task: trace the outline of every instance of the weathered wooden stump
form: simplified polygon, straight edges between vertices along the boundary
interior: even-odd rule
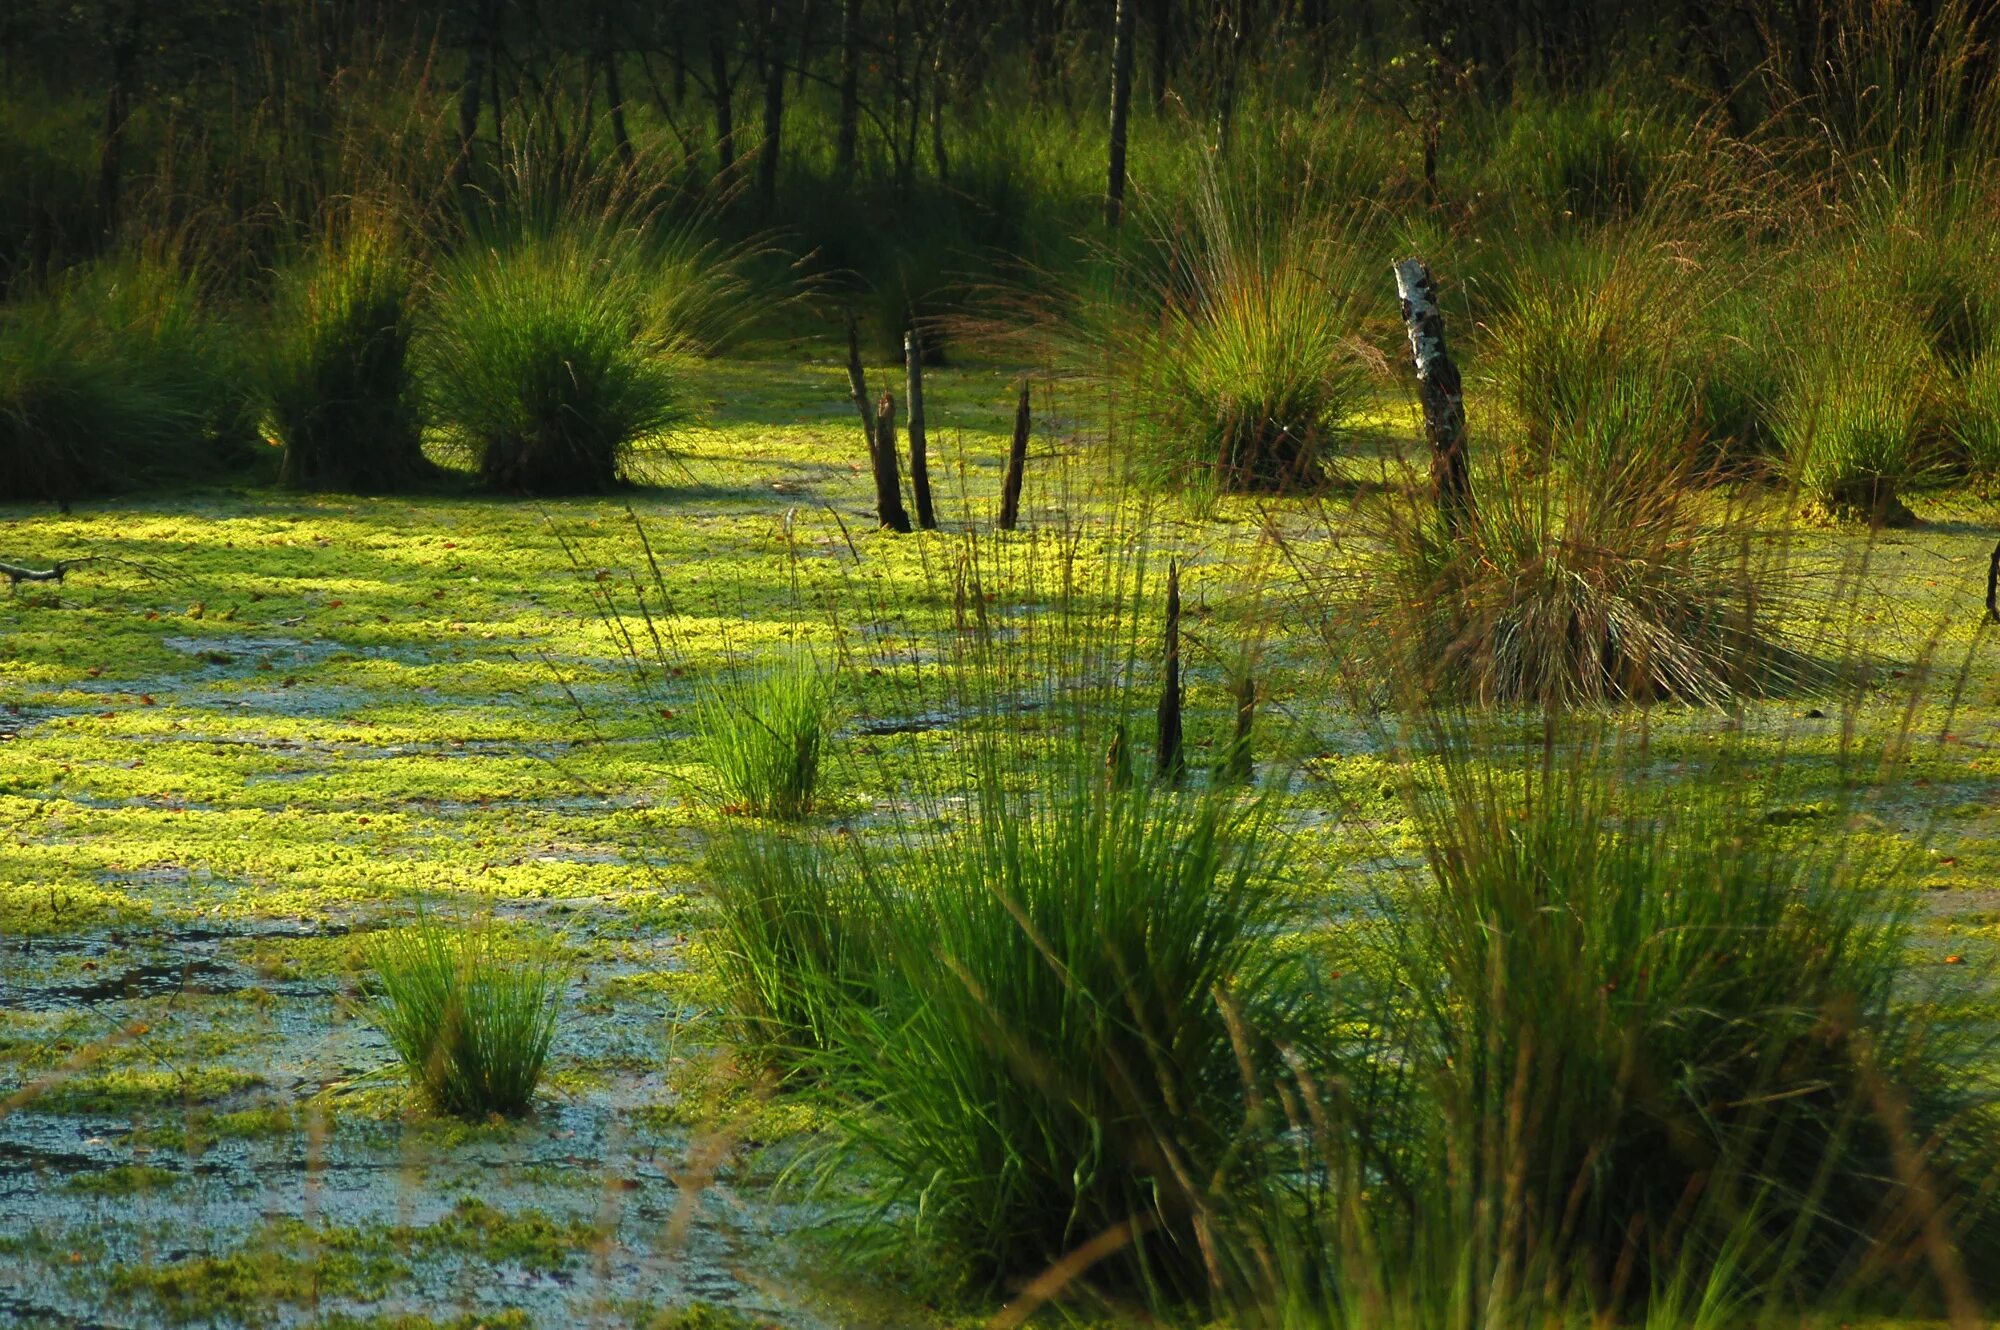
[[[998,524],[1000,530],[1014,530],[1017,526],[1031,420],[1030,384],[1025,377],[1021,380],[1014,427],[1003,482],[1003,492]]]
[[[1434,279],[1422,260],[1413,256],[1396,262],[1394,269],[1404,322],[1416,369],[1426,437],[1431,450],[1431,479],[1434,498],[1450,532],[1457,535],[1473,516],[1474,508],[1466,449],[1467,429],[1461,375],[1448,354]]]
[[[917,526],[930,531],[937,527],[929,478],[922,378],[924,353],[921,335],[913,325],[904,340],[909,421],[910,479],[916,510]]]

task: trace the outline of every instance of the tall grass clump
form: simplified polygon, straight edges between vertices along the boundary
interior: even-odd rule
[[[1804,498],[1829,517],[1903,526],[1915,520],[1903,496],[1940,478],[1946,457],[1946,415],[1939,365],[1924,334],[1897,310],[1863,298],[1817,308],[1791,353],[1786,381],[1774,411],[1775,430],[1792,480]]]
[[[723,836],[711,850],[708,875],[716,922],[710,949],[725,994],[726,1014],[740,1044],[782,1073],[811,1068],[815,1056],[830,1048],[841,1011],[872,1003],[880,963],[879,908],[815,839],[740,833]]]
[[[1290,1027],[1296,989],[1269,933],[1285,913],[1260,815],[1228,801],[1107,779],[1101,751],[1077,752],[1030,792],[996,767],[981,779],[959,831],[926,833],[892,859],[848,854],[845,867],[882,903],[882,957],[873,1002],[853,1004],[836,1024],[827,1078],[852,1098],[848,1140],[886,1179],[881,1206],[913,1214],[922,1228],[997,1282],[1031,1275],[1081,1246],[1102,1250],[1091,1279],[1186,1294],[1206,1282],[1202,1251],[1214,1213],[1244,1191],[1262,1156],[1254,1134],[1265,1130],[1253,1069],[1272,1066],[1271,1031]]]
[[[1988,354],[1971,363],[1960,383],[1961,399],[1956,408],[1952,433],[1960,462],[1970,474],[1985,482],[2000,478],[2000,355]]]
[[[1542,220],[1559,225],[1599,225],[1632,217],[1643,211],[1669,174],[1664,131],[1642,114],[1602,95],[1525,102],[1508,108],[1502,122],[1486,127],[1495,144],[1482,172],[1497,197],[1524,196],[1538,206]]]
[[[1140,470],[1157,480],[1212,491],[1308,489],[1318,481],[1371,397],[1373,359],[1365,344],[1360,249],[1333,224],[1307,217],[1267,218],[1222,197],[1213,181],[1190,214],[1159,239],[1147,302],[1151,309],[1123,311],[1114,318],[1154,322],[1137,340],[1114,328],[1113,339],[1128,340],[1138,415],[1131,434]]]
[[[1710,1260],[1751,1228],[1759,1239],[1739,1254],[1742,1276],[1765,1287],[1818,1288],[1853,1256],[1856,1235],[1913,1201],[1898,1152],[1917,1152],[1972,1101],[1902,987],[1910,902],[1846,857],[1835,834],[1785,834],[1764,818],[1744,753],[1713,752],[1695,780],[1634,779],[1644,764],[1590,739],[1550,736],[1511,755],[1487,750],[1446,756],[1437,792],[1412,796],[1435,889],[1412,896],[1393,925],[1399,949],[1430,982],[1413,986],[1435,1060],[1425,1081],[1442,1115],[1443,1152],[1466,1172],[1443,1186],[1468,1228],[1482,1202],[1504,1216],[1486,1256],[1496,1281],[1507,1264],[1577,1279],[1600,1301],[1616,1296],[1621,1263],[1658,1274],[1691,1253]],[[1914,1115],[1918,1135],[1901,1140],[1887,1118],[1892,1103]],[[1937,1157],[1944,1204],[1954,1203],[1946,1158]]]
[[[1787,593],[1783,565],[1753,542],[1749,508],[1699,489],[1698,437],[1673,400],[1628,390],[1569,426],[1564,452],[1476,470],[1474,510],[1454,521],[1425,501],[1392,501],[1377,512],[1377,552],[1362,566],[1356,599],[1364,634],[1392,687],[1411,687],[1424,698],[1565,708],[1616,699],[1715,702],[1787,683],[1802,664],[1778,639],[1776,609]]]
[[[629,259],[618,241],[584,232],[518,240],[463,253],[441,273],[433,325],[424,343],[425,379],[436,419],[487,487],[504,492],[548,494],[607,490],[634,476],[637,449],[658,441],[689,414],[686,392],[670,359],[678,346],[656,317],[659,305],[643,266]]]
[[[836,722],[834,676],[811,658],[800,656],[755,673],[727,673],[707,683],[695,710],[695,725],[701,749],[729,809],[760,817],[794,821],[812,813],[819,795],[822,761]]]
[[[67,274],[42,291],[0,307],[0,498],[64,500],[81,495],[189,481],[245,460],[253,433],[236,347],[207,309],[196,273],[156,259],[117,256]]]
[[[272,347],[265,366],[264,391],[269,430],[284,449],[281,482],[295,489],[394,492],[435,478],[436,468],[423,452],[424,417],[411,347],[415,330],[417,282],[413,264],[385,236],[365,231],[325,251],[282,283]]]
[[[423,914],[410,928],[380,933],[366,946],[366,959],[374,974],[370,1016],[389,1042],[409,1080],[438,1111],[469,1119],[521,1114],[529,1107],[555,1033],[568,973],[550,944],[512,938],[489,923],[458,927]]]
[[[1797,1313],[1797,1298],[1881,1297],[1890,1278],[1934,1293],[1912,1249],[1981,1224],[1993,1136],[1975,1085],[1963,1076],[1969,1041],[1934,1013],[1906,967],[1911,898],[1891,890],[1887,866],[1846,855],[1843,816],[1786,825],[1769,807],[1784,796],[1751,775],[1769,756],[1725,743],[1706,746],[1691,772],[1662,767],[1636,731],[1551,725],[1535,738],[1456,715],[1422,725],[1403,792],[1427,875],[1380,892],[1367,980],[1386,991],[1374,1064],[1390,1092],[1367,1095],[1364,1077],[1322,1087],[1294,1114],[1313,1163],[1293,1175],[1295,1203],[1255,1214],[1247,1268],[1260,1316],[1282,1307],[1301,1323],[1434,1324],[1476,1305],[1496,1324],[1738,1324]]]

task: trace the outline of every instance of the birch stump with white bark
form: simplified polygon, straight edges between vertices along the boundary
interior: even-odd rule
[[[1431,450],[1431,476],[1434,497],[1450,531],[1456,535],[1473,514],[1473,498],[1466,455],[1467,429],[1461,375],[1448,353],[1434,279],[1422,260],[1413,256],[1396,262],[1394,270],[1404,320],[1417,375],[1426,438]]]

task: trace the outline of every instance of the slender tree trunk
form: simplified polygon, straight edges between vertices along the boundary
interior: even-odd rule
[[[1434,279],[1422,259],[1410,257],[1393,265],[1402,312],[1417,374],[1426,436],[1432,453],[1431,474],[1434,497],[1450,533],[1461,535],[1475,512],[1466,450],[1467,428],[1460,374],[1448,353]]]
[[[928,472],[927,443],[922,379],[924,358],[921,334],[913,326],[904,338],[909,419],[908,423],[912,490],[916,509],[917,526],[927,531],[937,527]]]
[[[947,85],[946,70],[946,54],[950,45],[953,16],[953,0],[945,0],[940,12],[932,51],[930,113],[929,123],[934,166],[939,181],[946,181],[949,175],[944,136],[943,121]]]
[[[1122,220],[1125,188],[1127,136],[1132,74],[1135,0],[1116,0],[1113,40],[1108,173],[1104,212],[1106,227],[1117,228]]]
[[[1173,58],[1173,0],[1154,0],[1152,12],[1153,40],[1151,74],[1152,92],[1156,108],[1164,107],[1167,98]]]
[[[856,166],[858,149],[860,46],[862,15],[862,0],[844,0],[840,32],[841,51],[838,112],[834,177],[835,188],[844,191],[851,189]]]
[[[998,524],[1000,530],[1015,530],[1018,524],[1020,500],[1023,484],[1027,447],[1031,426],[1030,384],[1025,377],[1021,381],[1013,432],[1003,482],[1002,500]]]
[[[758,188],[760,202],[766,216],[774,215],[776,210],[777,179],[781,153],[781,137],[783,122],[785,65],[782,0],[768,0],[762,45],[765,53],[763,122],[763,140],[760,150]]]
[[[1232,132],[1239,72],[1247,36],[1247,0],[1232,0],[1229,15],[1220,91],[1217,106],[1216,152],[1223,157],[1227,155]]]
[[[140,45],[141,0],[127,0],[125,4],[107,6],[105,13],[105,34],[111,61],[111,75],[106,97],[97,194],[97,218],[100,235],[107,240],[115,234],[120,222],[123,176],[123,146],[136,94]]]
[[[796,56],[794,91],[795,97],[803,96],[807,87],[809,70],[813,53],[813,41],[816,12],[814,0],[802,0]]]
[[[735,174],[736,160],[733,114],[734,91],[731,78],[728,42],[721,27],[717,26],[710,32],[709,43],[711,86],[716,125],[716,147],[718,167],[718,179],[726,189]]]
[[[635,151],[628,131],[620,70],[620,52],[611,40],[608,17],[600,24],[599,55],[605,86],[615,149],[623,166],[630,169],[635,159]]]
[[[1179,784],[1185,771],[1182,711],[1182,686],[1180,666],[1180,597],[1177,560],[1170,563],[1167,592],[1162,689],[1157,711],[1156,769],[1160,778],[1171,784]]]

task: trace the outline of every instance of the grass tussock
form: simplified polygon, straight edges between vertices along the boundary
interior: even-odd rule
[[[161,260],[131,256],[111,258],[68,273],[40,294],[0,305],[0,499],[61,499],[163,484],[183,484],[254,456],[252,418],[235,343],[209,307],[196,273]]]
[[[412,351],[417,315],[417,273],[413,263],[386,234],[365,230],[325,249],[284,281],[264,387],[268,428],[285,450],[280,479],[290,489],[393,492],[431,481],[438,472],[422,450],[425,419]]]
[[[523,941],[497,929],[491,922],[458,927],[424,914],[412,927],[376,935],[366,949],[374,979],[370,1015],[390,1044],[411,1084],[440,1112],[470,1119],[517,1115],[528,1110],[557,1028],[568,972],[548,944]]]
[[[488,488],[509,493],[557,494],[608,490],[634,477],[639,447],[658,443],[688,416],[688,396],[671,359],[680,346],[661,322],[645,268],[626,254],[623,239],[566,233],[560,238],[528,238],[493,248],[467,250],[445,266],[440,278],[433,326],[424,342],[427,392],[439,424]]]
[[[1280,491],[1312,488],[1370,404],[1378,359],[1362,336],[1367,301],[1359,272],[1362,253],[1342,229],[1313,218],[1275,218],[1222,197],[1213,182],[1194,211],[1174,223],[1157,243],[1158,274],[1141,280],[1158,314],[1126,309],[1109,316],[1116,321],[1155,319],[1150,333],[1119,353],[1130,360],[1138,414],[1131,434],[1139,469],[1154,479],[1203,491]],[[1133,341],[1128,334],[1113,331],[1114,344]]]
[[[811,814],[818,802],[822,763],[836,723],[835,676],[811,658],[802,656],[752,674],[731,674],[708,685],[694,712],[698,741],[728,810],[761,817],[795,821]]]

